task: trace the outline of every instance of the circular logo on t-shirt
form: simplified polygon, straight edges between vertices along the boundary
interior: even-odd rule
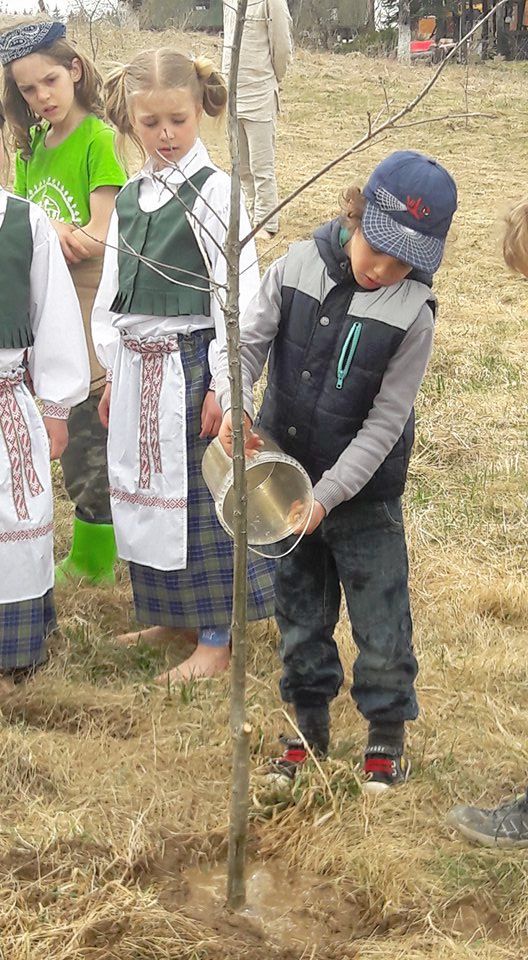
[[[81,225],[81,218],[75,200],[59,180],[49,177],[40,182],[29,191],[28,199],[35,203],[52,219]]]

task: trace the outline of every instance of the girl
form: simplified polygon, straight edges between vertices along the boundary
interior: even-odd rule
[[[116,194],[126,177],[114,154],[113,133],[101,118],[100,92],[102,81],[93,64],[65,39],[65,27],[56,21],[21,24],[0,37],[0,58],[4,65],[6,113],[18,148],[14,192],[39,204],[51,217],[65,257],[70,267],[80,301],[90,346],[89,324],[93,301],[100,277],[103,247]],[[67,491],[76,508],[71,553],[58,567],[59,578],[85,576],[94,581],[113,581],[115,546],[108,493],[105,432],[98,419],[97,408],[104,385],[104,374],[91,351],[91,392],[89,398],[73,411],[69,426],[71,442],[61,461]]]
[[[67,420],[71,406],[84,400],[89,390],[89,364],[78,303],[57,237],[44,213],[36,206],[0,189],[0,384],[0,670],[2,691],[10,687],[9,675],[33,668],[44,660],[46,639],[56,626],[52,587],[53,581],[52,495],[49,460],[60,457],[68,442]],[[26,360],[28,373],[37,396],[42,399],[43,418],[39,412],[25,382]],[[3,133],[0,142],[0,167],[4,159]],[[0,113],[0,129],[4,126],[3,109]]]
[[[198,629],[198,645],[192,656],[172,672],[172,680],[215,675],[228,665],[232,592],[232,544],[220,526],[199,469],[208,438],[217,434],[221,414],[214,395],[214,373],[219,346],[226,340],[220,301],[227,273],[223,253],[229,209],[230,180],[213,165],[199,137],[200,115],[220,116],[226,104],[225,81],[207,59],[192,60],[168,48],[142,52],[130,64],[115,71],[106,82],[107,114],[119,131],[119,146],[128,137],[143,150],[147,165],[121,190],[110,226],[102,277],[93,312],[93,337],[99,359],[107,370],[108,382],[100,407],[102,423],[109,424],[109,472],[112,509],[120,557],[129,560],[137,620],[153,627],[121,639],[125,641],[169,639],[184,627]],[[273,594],[270,564],[262,561],[249,564],[248,616],[253,619],[268,617],[272,609]],[[244,248],[241,266],[241,307],[245,306],[259,284],[255,248],[251,243]],[[242,234],[249,231],[248,215],[242,210]]]

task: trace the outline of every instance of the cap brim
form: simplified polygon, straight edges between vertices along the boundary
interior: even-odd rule
[[[374,248],[424,272],[432,274],[438,270],[443,257],[445,241],[409,229],[396,221],[372,202],[368,201],[362,217],[361,228],[367,243]]]

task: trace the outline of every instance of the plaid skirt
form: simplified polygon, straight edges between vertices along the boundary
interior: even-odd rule
[[[201,461],[209,441],[200,439],[202,405],[209,385],[208,346],[214,335],[212,331],[201,331],[179,338],[182,363],[186,382],[186,418],[188,485],[187,517],[188,537],[186,570],[167,571],[129,562],[136,618],[142,624],[181,627],[221,627],[231,623],[233,561],[233,542],[224,531],[216,516],[215,505],[202,477]],[[247,573],[248,589],[247,620],[267,619],[274,614],[274,562],[261,558],[250,558]]]
[[[49,589],[42,597],[21,601],[0,604],[0,672],[6,672],[36,666],[47,659],[46,644],[47,639],[57,627],[53,589]]]

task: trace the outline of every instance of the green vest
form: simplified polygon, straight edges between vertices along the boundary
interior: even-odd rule
[[[119,224],[118,291],[110,309],[115,313],[160,316],[202,315],[210,317],[210,284],[207,268],[192,229],[186,217],[187,212],[193,209],[198,193],[215,170],[205,167],[178,187],[177,194],[159,209],[149,213],[142,211],[139,205],[140,180],[136,180],[126,186],[117,197],[116,206]],[[150,268],[135,256],[125,251],[130,249],[155,263],[156,270]],[[179,282],[171,282],[167,277]]]
[[[34,339],[30,319],[30,274],[33,252],[33,239],[30,221],[30,206],[28,202],[8,196],[4,218],[0,231],[0,349],[26,348],[33,345]]]

